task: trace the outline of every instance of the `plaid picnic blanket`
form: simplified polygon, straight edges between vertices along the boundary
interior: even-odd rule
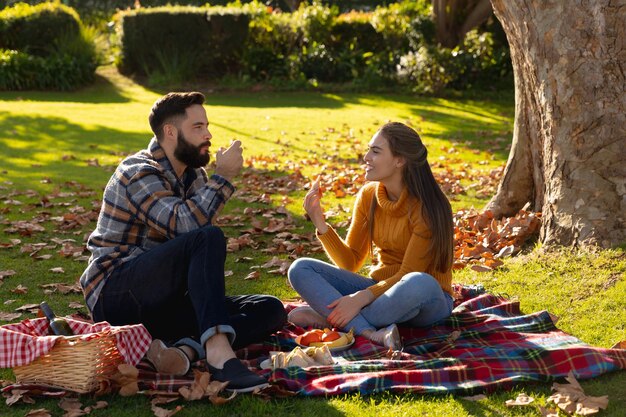
[[[572,371],[577,379],[592,378],[605,373],[626,368],[626,349],[595,348],[556,328],[549,314],[545,311],[528,314],[521,314],[518,302],[499,295],[487,294],[477,288],[456,286],[458,301],[451,317],[428,328],[400,328],[405,346],[404,351],[390,359],[385,348],[376,345],[359,336],[352,348],[338,354],[348,361],[339,365],[257,371],[269,378],[272,383],[305,396],[337,395],[351,393],[371,394],[386,391],[398,393],[451,393],[467,395],[509,388],[522,382],[550,382]],[[273,351],[289,351],[296,346],[294,338],[306,330],[288,323],[284,328],[268,340],[237,351],[238,356],[250,366],[257,366]],[[155,374],[147,364],[142,362],[139,366],[140,389],[176,391],[179,387],[190,384],[189,378],[175,378]],[[294,308],[295,304],[287,304],[286,309]]]

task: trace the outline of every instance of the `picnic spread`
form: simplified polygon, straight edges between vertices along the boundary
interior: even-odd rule
[[[521,314],[519,302],[502,295],[489,294],[477,287],[453,285],[457,296],[457,304],[451,317],[428,328],[399,328],[405,344],[403,351],[390,356],[386,349],[358,336],[350,349],[333,353],[337,364],[304,368],[296,367],[258,371],[269,378],[271,383],[304,396],[324,396],[351,393],[372,394],[386,391],[398,393],[428,393],[468,395],[510,388],[516,384],[528,382],[551,382],[572,372],[577,379],[593,378],[608,372],[626,369],[626,349],[609,349],[593,347],[558,329],[547,311]],[[274,351],[290,351],[297,347],[295,339],[307,330],[287,323],[284,328],[268,340],[237,351],[238,357],[255,369]],[[189,378],[171,377],[155,374],[145,362],[138,364],[140,389],[176,391],[180,387],[189,384]],[[303,304],[287,304],[285,308],[290,309]]]
[[[334,363],[320,366],[259,369],[261,364],[269,358],[272,352],[289,352],[299,347],[296,342],[297,337],[308,331],[289,323],[267,340],[249,346],[235,352],[247,365],[267,377],[272,384],[303,396],[325,396],[351,393],[372,394],[386,391],[396,393],[428,393],[469,395],[510,388],[516,384],[532,382],[551,382],[572,372],[578,380],[592,378],[608,372],[626,369],[626,349],[612,349],[593,347],[558,329],[547,311],[522,314],[519,302],[502,295],[490,294],[478,287],[455,285],[456,306],[451,317],[426,328],[399,327],[405,348],[398,352],[391,352],[358,335],[349,349],[332,352]],[[138,361],[149,343],[142,331],[136,329],[142,341],[136,346],[137,333],[118,345],[125,362],[136,365],[139,372],[138,379],[139,390],[152,390],[176,392],[194,380],[193,372],[181,377],[158,375],[146,360]],[[30,342],[23,346],[31,346],[26,354],[7,360],[6,333],[0,333],[0,366],[7,367],[22,364],[22,357],[45,351],[49,347]],[[288,310],[304,304],[298,303],[286,303]],[[30,326],[43,325],[37,319],[28,321]],[[201,370],[205,367],[201,360],[193,366]],[[84,333],[74,328],[78,324],[71,321],[76,334]]]

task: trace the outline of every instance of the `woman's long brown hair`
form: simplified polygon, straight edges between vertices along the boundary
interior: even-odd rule
[[[406,162],[403,169],[403,181],[408,190],[409,194],[421,202],[421,213],[430,228],[432,235],[431,244],[429,250],[433,261],[432,265],[436,271],[445,272],[451,268],[453,263],[454,237],[454,230],[451,207],[449,202],[436,181],[427,160],[427,150],[417,132],[413,129],[399,122],[392,122],[384,125],[379,132],[388,142],[393,155],[403,157]],[[370,231],[373,225],[373,209],[370,215]],[[376,201],[372,201],[372,205],[376,205]]]

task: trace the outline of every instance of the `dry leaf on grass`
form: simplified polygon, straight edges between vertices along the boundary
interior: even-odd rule
[[[226,398],[218,396],[228,384],[228,382],[210,381],[210,373],[201,371],[194,369],[194,382],[189,386],[181,387],[179,390],[180,395],[185,399],[189,401],[197,400],[208,397],[211,402],[216,405],[223,404],[233,399],[236,394]]]
[[[18,284],[18,286],[10,291],[11,293],[18,294],[25,294],[28,292],[28,288],[22,285],[23,284]]]
[[[42,409],[37,409],[29,411],[25,416],[26,417],[52,417],[52,416],[48,410],[44,408],[40,408]]]
[[[39,304],[25,304],[15,309],[15,311],[21,311],[36,312],[39,308]]]
[[[566,384],[553,383],[552,389],[557,392],[548,398],[548,401],[553,402],[562,410],[569,414],[576,413],[580,415],[590,415],[598,413],[600,409],[606,409],[608,406],[608,396],[595,397],[586,395],[582,387],[575,378],[571,371],[565,379],[570,383]]]
[[[534,400],[534,398],[529,396],[524,393],[520,393],[515,400],[509,400],[505,401],[506,407],[523,406],[527,406],[531,404]]]
[[[194,381],[190,386],[186,386],[182,387],[178,390],[182,397],[186,400],[191,401],[201,399],[205,395],[205,391],[208,386],[210,378],[210,374],[206,372],[202,372],[194,369]]]
[[[16,274],[16,271],[14,270],[3,270],[5,271],[0,271],[0,280],[4,279],[6,277],[12,276]]]
[[[122,396],[131,396],[137,394],[138,390],[138,370],[133,366],[125,363],[118,365],[118,371],[112,376],[110,381],[101,381],[100,387],[97,393],[106,393],[111,391],[111,385],[119,388],[119,394]]]
[[[12,322],[13,321],[20,317],[21,317],[22,313],[10,313],[0,312],[0,321]]]
[[[260,277],[260,271],[254,271],[250,273],[243,279],[246,280],[258,280]]]
[[[82,403],[78,399],[74,398],[62,398],[59,402],[59,407],[65,411],[62,417],[78,417],[83,416],[88,414],[89,412],[81,409]]]
[[[96,409],[100,409],[105,408],[108,406],[108,402],[106,401],[97,401],[96,404],[86,407],[85,410],[88,413]]]
[[[30,392],[27,390],[14,389],[8,394],[3,394],[6,398],[6,405],[10,406],[19,402],[30,404],[34,404],[36,402],[32,398],[24,394]]]
[[[287,390],[277,385],[270,385],[262,389],[255,389],[252,393],[252,395],[261,399],[265,401],[269,401],[275,398],[286,398],[296,396],[297,392]]]
[[[65,270],[61,267],[55,267],[53,268],[52,268],[48,271],[55,273],[65,273]]]
[[[175,409],[170,410],[160,407],[157,405],[167,404],[172,402],[178,400],[178,397],[170,397],[158,396],[153,398],[151,402],[151,409],[156,417],[169,417],[177,413],[183,409],[183,406],[179,405],[174,408]]]

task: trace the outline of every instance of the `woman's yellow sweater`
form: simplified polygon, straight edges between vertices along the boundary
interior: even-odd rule
[[[377,202],[374,217],[373,243],[378,249],[378,263],[371,268],[370,275],[377,283],[368,288],[377,298],[409,272],[425,272],[433,276],[440,284],[443,290],[453,295],[451,286],[452,276],[451,270],[444,272],[434,271],[429,253],[431,233],[421,213],[421,204],[413,198],[409,197],[406,187],[397,201],[389,200],[384,185],[377,182],[370,182],[362,188],[356,198],[351,222],[345,241],[339,237],[336,231],[330,225],[327,232],[318,236],[327,254],[338,267],[355,272],[362,267],[370,251],[369,226],[368,219],[372,202]]]

